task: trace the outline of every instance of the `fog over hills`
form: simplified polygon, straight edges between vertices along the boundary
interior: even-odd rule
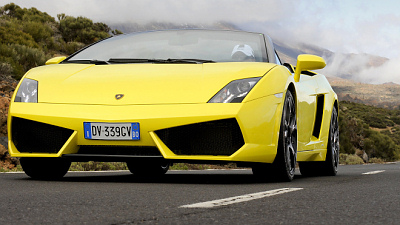
[[[287,62],[295,66],[297,60],[297,56],[301,54],[312,54],[320,56],[324,58],[327,64],[323,70],[316,71],[325,75],[338,95],[340,100],[344,100],[372,105],[388,108],[400,108],[400,79],[397,71],[389,71],[387,65],[394,62],[387,58],[366,54],[352,54],[336,53],[324,48],[310,44],[304,43],[288,43],[282,42],[271,34],[269,34],[273,40],[277,51],[283,62]],[[154,22],[145,24],[129,23],[125,23],[109,24],[114,29],[118,29],[125,33],[152,30],[197,28],[202,29],[215,29],[240,30],[240,28],[231,23],[220,22],[209,25],[198,25]],[[383,73],[389,73],[388,76],[382,76]]]
[[[307,44],[299,44],[296,46],[288,46],[283,43],[275,42],[275,46],[283,61],[296,65],[296,59],[299,54],[312,54],[322,56],[328,65],[323,69],[318,72],[325,74],[333,88],[338,95],[340,101],[344,100],[354,102],[381,107],[395,109],[400,109],[400,85],[392,82],[386,82],[382,84],[373,84],[381,78],[379,74],[374,74],[374,71],[380,71],[380,68],[390,61],[389,59],[382,57],[365,54],[349,54],[335,53],[319,47]]]
[[[153,2],[142,0],[131,1],[127,0],[111,1],[103,1],[100,5],[98,0],[80,1],[76,0],[62,1],[53,1],[37,0],[33,1],[19,0],[12,0],[24,7],[35,7],[48,13],[54,17],[60,13],[77,17],[83,15],[97,22],[103,22],[126,33],[134,31],[176,28],[217,28],[238,29],[268,33],[281,48],[282,57],[293,64],[293,52],[320,53],[329,64],[322,72],[327,75],[351,79],[362,83],[380,84],[388,82],[400,83],[400,54],[399,29],[400,19],[398,15],[399,1],[392,1],[388,4],[370,0],[344,1],[315,1],[311,0],[301,1],[272,1],[256,0],[252,1],[240,0],[220,0],[186,1],[168,0]],[[377,55],[390,58],[377,57],[372,55]],[[354,52],[358,54],[348,54]],[[365,52],[370,54],[361,54]]]
[[[299,44],[294,46],[290,46],[286,44],[275,41],[275,46],[283,61],[296,65],[296,57],[300,54],[312,54],[321,56],[325,59],[327,66],[318,72],[325,74],[333,88],[338,95],[340,101],[349,101],[386,108],[395,109],[400,109],[400,84],[392,82],[385,82],[380,84],[381,74],[386,72],[385,65],[391,62],[388,58],[365,54],[351,54],[335,53],[317,46],[306,44]],[[390,71],[395,74],[398,71]]]

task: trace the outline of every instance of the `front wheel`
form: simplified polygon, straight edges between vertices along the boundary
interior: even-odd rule
[[[295,99],[292,93],[288,90],[285,98],[282,115],[280,130],[279,140],[276,158],[272,164],[263,164],[257,165],[252,168],[254,174],[258,176],[262,175],[271,178],[283,181],[292,181],[294,177],[295,170],[297,158],[297,131],[296,108]]]
[[[20,159],[20,163],[25,173],[29,176],[34,179],[45,180],[52,180],[61,179],[68,171],[72,162],[62,158],[39,158],[33,157],[31,158],[25,157]]]

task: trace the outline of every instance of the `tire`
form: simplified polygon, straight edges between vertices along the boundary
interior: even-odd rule
[[[43,180],[54,180],[61,179],[68,171],[72,162],[62,158],[20,158],[20,163],[25,173],[30,177],[34,179]]]
[[[146,161],[131,161],[127,162],[127,166],[131,173],[135,175],[142,176],[157,176],[164,175],[169,169],[170,164],[171,163],[166,160],[156,161],[144,160]]]
[[[334,176],[337,174],[339,162],[339,152],[340,148],[339,143],[339,133],[338,116],[337,109],[334,107],[332,111],[328,140],[326,159],[322,162],[303,162],[299,163],[300,171],[303,176]]]
[[[296,105],[294,97],[292,93],[288,90],[286,94],[282,114],[279,137],[279,140],[276,158],[272,164],[258,164],[252,168],[254,175],[261,176],[265,176],[269,179],[271,179],[288,182],[293,180],[294,176],[297,158],[297,130],[296,109]]]
[[[338,116],[337,109],[334,107],[332,111],[330,126],[328,143],[326,159],[323,164],[322,169],[324,175],[329,176],[334,176],[337,174],[339,162],[339,154],[340,150],[339,139],[339,133]]]

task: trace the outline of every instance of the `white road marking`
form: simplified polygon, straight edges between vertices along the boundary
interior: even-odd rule
[[[376,171],[372,171],[364,173],[361,174],[365,175],[377,174],[380,173],[385,172],[385,170],[378,170]]]
[[[277,189],[268,191],[249,194],[238,196],[222,199],[204,202],[180,206],[179,208],[209,208],[228,205],[252,200],[259,199],[272,196],[286,193],[301,190],[304,188],[280,188],[282,189]]]

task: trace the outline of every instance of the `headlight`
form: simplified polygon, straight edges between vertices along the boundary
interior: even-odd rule
[[[250,91],[261,78],[262,77],[258,77],[256,78],[250,78],[239,80],[232,81],[221,90],[210,100],[209,99],[209,103],[240,103],[247,95]]]
[[[25,78],[20,85],[18,90],[14,101],[17,102],[26,102],[37,103],[38,99],[37,100],[38,92],[38,81],[30,79]]]

